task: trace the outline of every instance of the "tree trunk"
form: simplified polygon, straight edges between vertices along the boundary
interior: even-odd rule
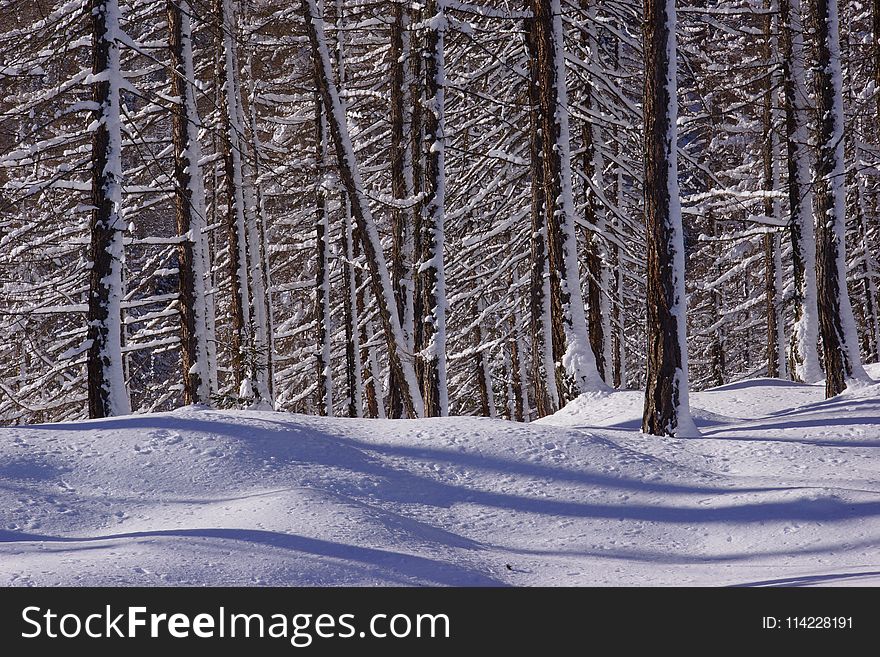
[[[271,359],[271,335],[269,318],[267,288],[268,282],[268,255],[263,246],[263,219],[259,201],[260,195],[257,185],[257,173],[250,162],[257,159],[257,135],[251,135],[251,139],[241,139],[243,188],[245,203],[246,235],[252,322],[252,339],[249,376],[253,379],[255,386],[254,391],[255,401],[260,401],[272,406]],[[239,89],[237,107],[239,126],[246,126],[240,86],[236,84]],[[248,153],[249,146],[255,149],[249,158]]]
[[[361,334],[358,326],[360,315],[357,302],[357,280],[355,263],[353,230],[350,211],[344,195],[341,201],[344,207],[342,234],[342,251],[344,255],[344,263],[342,268],[343,284],[343,309],[346,344],[346,381],[348,393],[347,412],[349,417],[363,417],[363,383],[362,364],[360,352]]]
[[[866,379],[860,360],[855,322],[847,289],[845,247],[844,121],[842,101],[840,48],[837,0],[814,0],[812,6],[817,66],[814,75],[817,103],[817,118],[816,211],[818,219],[816,258],[819,320],[826,373],[826,398],[842,393],[850,379]]]
[[[426,7],[432,26],[428,29],[424,59],[426,91],[425,134],[425,199],[426,211],[421,231],[421,257],[418,273],[423,300],[423,345],[420,350],[424,365],[422,384],[422,393],[425,404],[425,417],[448,416],[448,401],[446,351],[446,315],[444,247],[445,189],[445,67],[444,59],[446,19],[443,0],[428,0]]]
[[[497,417],[497,410],[495,405],[490,363],[487,351],[484,347],[487,337],[482,315],[487,307],[484,299],[481,295],[475,303],[474,313],[475,319],[473,331],[474,361],[474,372],[480,398],[481,416],[493,418]]]
[[[594,119],[583,123],[582,136],[584,144],[584,170],[587,180],[585,184],[585,196],[586,220],[593,228],[588,230],[586,259],[588,274],[587,284],[589,337],[599,375],[607,383],[612,383],[614,379],[612,371],[611,298],[611,279],[604,239],[607,231],[606,206],[600,195],[604,193],[605,185],[604,171],[605,159],[603,155],[604,141],[602,126]],[[596,67],[600,67],[599,42],[596,30],[596,0],[581,0],[586,9],[585,43],[587,51],[587,61]],[[598,96],[591,78],[584,99],[587,109],[598,114]]]
[[[537,53],[536,67],[539,81],[539,121],[543,168],[544,211],[549,258],[553,356],[557,369],[556,381],[560,403],[566,403],[585,391],[605,388],[599,376],[588,334],[586,313],[580,289],[572,188],[567,94],[564,63],[562,10],[560,0],[531,0],[534,17],[534,41]]]
[[[775,232],[765,234],[763,239],[765,267],[765,293],[767,324],[767,376],[771,378],[787,378],[787,368],[785,356],[784,319],[782,312],[783,293],[780,267],[781,261],[778,236]],[[762,108],[763,135],[762,144],[763,174],[763,187],[766,192],[775,192],[779,186],[778,165],[776,160],[777,150],[777,139],[774,127],[774,111],[773,96],[779,82],[775,73],[767,75]],[[772,66],[772,58],[775,52],[772,14],[768,13],[763,16],[764,26],[764,57],[768,67]],[[775,220],[780,217],[781,211],[778,200],[767,195],[764,199],[764,215]],[[768,11],[772,8],[765,1],[765,7]]]
[[[532,343],[531,366],[537,416],[542,417],[555,412],[560,407],[552,345],[549,270],[547,251],[547,230],[544,213],[543,156],[540,132],[540,80],[538,68],[537,22],[529,18],[526,22],[526,36],[530,76],[528,89],[530,128],[530,142],[531,219],[532,223],[530,257],[530,330]]]
[[[375,224],[367,201],[345,118],[345,113],[333,78],[331,65],[324,35],[324,25],[315,5],[315,0],[302,0],[302,10],[316,68],[318,72],[318,85],[327,114],[338,162],[339,172],[352,206],[352,213],[358,225],[358,234],[371,275],[371,283],[376,300],[388,350],[389,366],[395,378],[405,382],[402,388],[404,410],[409,417],[420,417],[425,410],[412,362],[404,350],[406,344],[397,312],[395,299],[377,228]]]
[[[645,61],[644,115],[645,129],[645,216],[647,243],[647,380],[642,432],[657,435],[685,436],[696,434],[688,403],[688,374],[686,332],[686,303],[684,275],[685,256],[678,181],[677,152],[676,16],[674,3],[663,0],[645,0],[645,16],[643,45]]]
[[[818,312],[816,294],[815,248],[814,225],[812,214],[812,183],[810,173],[810,157],[807,142],[807,106],[803,60],[804,52],[800,0],[779,0],[779,39],[782,69],[787,150],[788,192],[793,269],[795,322],[790,343],[790,371],[792,378],[812,384],[823,377],[818,355]]]
[[[410,86],[414,81],[407,75],[409,52],[409,35],[407,31],[409,16],[402,3],[395,3],[392,8],[391,43],[389,54],[391,70],[391,101],[390,112],[391,134],[390,155],[392,197],[401,202],[413,195],[413,183],[412,154],[408,146],[407,103],[410,97]],[[391,277],[397,305],[397,310],[409,351],[413,352],[413,307],[412,254],[413,209],[396,206],[391,210],[392,230],[392,254]],[[392,417],[400,417],[403,411],[400,396],[401,382],[393,382],[389,390],[389,407]]]
[[[95,112],[96,128],[92,134],[92,209],[90,223],[90,258],[92,265],[89,276],[87,378],[89,418],[98,418],[128,414],[131,409],[125,382],[122,351],[122,317],[121,302],[124,295],[123,278],[124,253],[123,234],[126,228],[121,212],[123,171],[120,108],[120,87],[122,79],[118,41],[120,13],[117,0],[92,0],[92,72],[99,80],[93,83],[92,98],[98,108]]]
[[[174,154],[175,204],[178,236],[183,240],[178,247],[179,286],[178,307],[180,318],[181,359],[184,387],[184,404],[210,403],[210,380],[208,368],[205,278],[207,270],[204,235],[205,221],[204,186],[200,164],[201,151],[198,139],[199,120],[194,89],[194,72],[190,15],[191,11],[187,0],[168,0],[167,5],[171,70],[171,95],[179,100],[172,111],[172,135]]]
[[[251,347],[249,336],[251,323],[247,257],[247,234],[244,199],[241,136],[243,132],[239,124],[238,95],[236,80],[235,24],[231,0],[214,0],[214,11],[220,42],[220,56],[217,63],[217,82],[220,89],[220,150],[224,168],[223,183],[225,187],[227,212],[224,221],[227,241],[231,287],[230,309],[231,323],[231,368],[235,387],[238,394],[245,388],[242,384],[251,377],[247,369],[246,353]]]
[[[315,221],[316,233],[316,284],[315,289],[316,353],[316,373],[318,384],[319,414],[332,417],[334,413],[332,365],[330,286],[330,275],[329,270],[330,248],[329,221],[324,183],[327,155],[326,120],[319,94],[315,93],[316,154],[317,174],[315,185],[316,209]]]

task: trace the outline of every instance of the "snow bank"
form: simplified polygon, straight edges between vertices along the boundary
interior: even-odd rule
[[[676,439],[641,435],[637,430],[643,392],[586,394],[552,417],[530,425],[475,418],[394,421],[321,418],[260,411],[215,411],[193,407],[175,412],[74,423],[0,429],[0,582],[9,585],[635,585],[782,583],[878,584],[880,524],[880,402],[875,388],[864,388],[825,402],[820,388],[761,379],[692,395],[702,438]]]

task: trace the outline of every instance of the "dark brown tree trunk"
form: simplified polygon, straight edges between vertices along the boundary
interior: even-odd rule
[[[837,0],[812,0],[812,20],[815,33],[815,50],[817,65],[814,70],[815,93],[817,101],[817,154],[815,191],[817,220],[817,284],[819,319],[826,374],[826,397],[832,397],[844,391],[848,379],[863,376],[856,345],[851,344],[856,330],[846,286],[845,247],[843,128],[841,73],[837,11]]]
[[[509,340],[511,361],[510,375],[511,379],[511,383],[514,399],[514,419],[519,422],[525,421],[523,390],[520,376],[521,368],[521,356],[519,348],[519,327],[514,322],[511,332],[511,336]]]
[[[817,350],[818,334],[815,289],[815,247],[812,211],[812,189],[810,185],[806,147],[805,112],[802,106],[803,62],[799,59],[805,55],[801,33],[800,3],[789,0],[779,0],[779,42],[784,100],[787,153],[787,183],[790,233],[792,248],[793,298],[795,325],[791,335],[789,355],[789,372],[794,380],[807,380],[811,383],[822,375]]]
[[[603,264],[599,247],[599,238],[594,229],[588,229],[586,261],[587,267],[587,311],[590,341],[599,374],[604,380],[606,377],[605,342],[602,309],[602,291]],[[584,144],[583,164],[586,177],[590,180],[595,178],[594,155],[595,143],[594,145],[592,125],[585,123],[582,130],[582,137]],[[585,216],[587,223],[594,227],[598,225],[598,200],[586,183]],[[591,105],[592,93],[586,93],[587,108]]]
[[[407,147],[406,122],[406,103],[408,92],[405,73],[408,63],[404,56],[405,21],[408,16],[402,3],[395,3],[392,8],[391,45],[389,55],[391,67],[391,146],[390,155],[392,197],[397,200],[406,199],[409,195],[406,173]],[[411,268],[407,246],[412,230],[412,210],[395,207],[391,210],[392,228],[392,253],[391,274],[397,305],[397,311],[407,339],[412,340],[407,323],[407,306],[411,304],[409,280]],[[401,417],[403,408],[399,394],[404,382],[392,381],[389,391],[389,413],[391,417]]]
[[[528,88],[530,129],[531,230],[530,301],[530,326],[532,351],[531,360],[537,417],[549,415],[558,409],[557,390],[555,380],[555,368],[552,357],[546,358],[552,351],[552,340],[550,330],[551,316],[548,286],[549,275],[546,242],[547,231],[543,209],[545,204],[543,177],[544,166],[540,135],[540,110],[538,65],[536,35],[536,21],[530,18],[526,22],[526,40],[528,48],[530,78]]]
[[[553,360],[556,365],[556,383],[560,405],[564,405],[575,395],[570,378],[562,366],[562,357],[566,349],[566,336],[564,322],[571,320],[565,317],[567,307],[571,300],[572,289],[562,284],[565,279],[563,233],[565,219],[558,210],[558,199],[562,196],[561,175],[562,164],[559,149],[559,127],[556,117],[558,101],[556,93],[557,89],[553,19],[551,0],[532,0],[532,9],[534,13],[534,37],[538,86],[538,126],[542,156],[543,211],[549,265],[552,345]],[[580,294],[580,284],[574,287],[576,293]]]
[[[421,351],[423,362],[422,394],[426,417],[448,416],[448,396],[446,376],[446,345],[444,243],[445,188],[444,78],[445,16],[441,1],[427,0],[426,12],[432,19],[433,26],[428,29],[424,56],[426,109],[425,114],[425,213],[420,232],[421,255],[418,274],[422,296],[422,337],[425,346]]]
[[[203,325],[201,335],[197,326],[197,304],[204,304],[204,299],[197,294],[198,277],[205,274],[196,264],[196,250],[201,248],[201,220],[193,221],[192,177],[191,173],[200,163],[190,161],[191,146],[189,135],[189,124],[197,118],[189,114],[192,110],[188,103],[189,92],[187,86],[194,83],[188,77],[185,63],[183,21],[189,21],[189,16],[184,16],[177,2],[169,0],[167,4],[171,74],[171,95],[179,100],[172,110],[172,139],[174,155],[175,204],[177,233],[182,240],[178,246],[179,289],[178,294],[178,311],[180,315],[180,337],[184,400],[184,404],[205,403],[210,402],[207,383],[202,377],[206,364],[200,361],[206,358],[206,347],[199,342],[205,338]]]
[[[606,211],[598,195],[593,189],[604,191],[603,153],[604,143],[601,126],[592,119],[582,123],[583,165],[585,179],[585,220],[592,228],[588,229],[586,237],[587,293],[587,314],[590,342],[599,375],[606,382],[613,381],[610,344],[612,339],[608,314],[612,312],[609,296],[607,263],[603,262],[602,233],[607,232]],[[586,51],[591,57],[590,64],[600,68],[599,45],[595,24],[597,0],[581,0],[581,5],[587,12],[587,24],[583,27],[582,38]],[[583,102],[589,114],[596,115],[596,89],[591,75],[588,79],[588,87],[583,94]]]
[[[98,108],[95,112],[97,127],[92,133],[91,199],[93,208],[90,220],[90,243],[89,256],[92,264],[89,276],[87,378],[89,418],[100,418],[128,413],[130,409],[125,385],[121,347],[122,316],[121,311],[124,248],[123,241],[124,223],[120,214],[122,193],[120,106],[121,102],[117,80],[120,76],[117,38],[119,9],[116,0],[91,0],[92,29],[92,72],[100,80],[93,83],[92,99]]]
[[[230,351],[231,367],[236,395],[242,382],[249,375],[246,371],[245,351],[249,346],[248,334],[250,329],[249,294],[247,267],[246,230],[244,223],[242,190],[238,188],[241,176],[239,136],[232,124],[237,109],[230,105],[228,89],[233,83],[234,71],[228,70],[227,63],[226,43],[231,47],[235,39],[225,39],[226,31],[230,29],[231,17],[226,16],[226,0],[214,0],[214,13],[219,44],[216,75],[220,104],[219,110],[220,126],[220,153],[223,164],[223,184],[225,192],[226,212],[224,219],[228,256],[228,274],[231,285],[231,296],[229,302],[229,311],[231,319]]]
[[[686,309],[684,290],[684,250],[677,178],[676,98],[675,65],[674,31],[676,27],[674,8],[664,0],[645,0],[644,9],[645,20],[643,46],[645,62],[644,112],[645,186],[645,214],[647,245],[647,381],[642,431],[656,435],[679,435],[692,430],[687,394],[687,352],[684,340]]]
[[[343,279],[343,316],[346,346],[346,382],[348,398],[347,413],[349,417],[360,417],[363,412],[363,388],[362,361],[360,355],[361,333],[358,328],[358,321],[360,317],[356,297],[356,269],[354,264],[355,242],[352,230],[350,213],[345,197],[341,201],[345,207],[342,230],[342,251],[345,256],[342,275]]]
[[[318,411],[320,415],[333,416],[333,385],[330,358],[330,288],[328,256],[329,252],[329,222],[327,212],[326,191],[322,186],[326,164],[326,140],[324,111],[319,94],[315,92],[315,137],[317,173],[315,185],[316,271],[315,298],[316,338],[315,352],[316,358],[316,379],[318,383]]]
[[[779,312],[776,285],[777,277],[776,266],[775,239],[773,233],[766,233],[763,238],[765,269],[765,305],[767,325],[767,377],[778,378],[785,369],[785,363],[780,361],[779,328]],[[762,119],[763,126],[762,145],[763,175],[763,187],[766,192],[775,191],[774,162],[774,152],[775,136],[773,132],[773,115],[772,96],[774,92],[774,77],[768,72],[763,96]],[[768,13],[763,17],[764,27],[764,59],[769,63],[773,55],[771,46],[772,32],[772,16]],[[764,213],[766,217],[775,219],[775,201],[769,196],[764,196]]]
[[[534,16],[533,44],[536,55],[535,67],[538,81],[538,122],[543,165],[542,178],[544,202],[543,211],[547,234],[550,280],[551,331],[558,397],[561,404],[566,403],[600,381],[589,340],[587,319],[582,296],[578,267],[570,166],[567,95],[563,52],[563,21],[559,2],[552,0],[532,0],[531,5]]]

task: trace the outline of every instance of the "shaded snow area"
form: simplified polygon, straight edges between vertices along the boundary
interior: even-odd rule
[[[195,409],[98,421],[0,429],[0,583],[7,585],[781,585],[793,584],[880,585],[880,386],[865,387],[824,402],[822,387],[758,379],[691,395],[701,438],[663,439],[638,433],[642,392],[617,392],[584,396],[554,416],[530,425],[476,418],[394,421],[331,419],[267,412],[229,412]]]

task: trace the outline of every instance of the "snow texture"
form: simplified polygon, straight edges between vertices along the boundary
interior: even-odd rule
[[[555,415],[531,424],[462,417],[396,421],[326,418],[257,411],[215,411],[195,406],[168,413],[0,429],[0,583],[7,585],[729,585],[880,585],[880,458],[880,386],[863,387],[825,402],[823,387],[760,378],[693,394],[700,439],[645,437],[639,431],[643,393],[635,391],[584,394]]]

